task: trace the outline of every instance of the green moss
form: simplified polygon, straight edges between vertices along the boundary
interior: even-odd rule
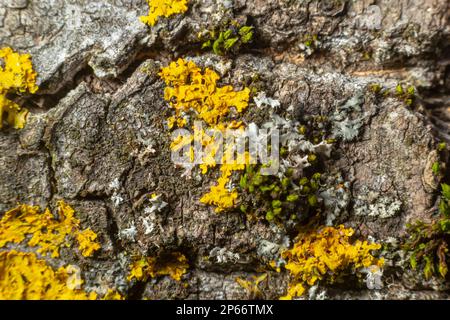
[[[405,90],[402,84],[398,83],[394,89],[387,89],[378,83],[373,83],[368,86],[369,91],[373,92],[374,94],[379,95],[386,97],[394,97],[404,102],[408,106],[412,106],[415,101],[415,88],[412,86],[407,86]]]
[[[440,172],[440,164],[437,160],[436,162],[434,162],[432,166],[432,170],[435,175],[438,175]]]
[[[310,49],[314,51],[316,49],[317,49],[319,42],[319,38],[317,34],[306,34],[304,37],[303,44]]]
[[[445,142],[442,142],[438,144],[437,150],[440,152],[444,151],[445,149],[446,151],[447,146]]]
[[[415,100],[415,88],[412,86],[408,86],[405,90],[401,84],[397,84],[396,88],[395,89],[395,95],[400,99],[404,101],[404,103],[408,106],[412,106]]]
[[[237,22],[231,21],[220,28],[213,30],[209,31],[201,40],[203,41],[201,48],[204,50],[212,50],[215,54],[219,55],[223,55],[231,53],[237,53],[242,46],[252,42],[254,35],[254,26],[240,26]]]
[[[404,91],[402,86],[401,84],[397,84],[396,88],[395,89],[396,94],[399,95],[403,95]]]
[[[426,279],[439,274],[442,278],[446,277],[448,270],[447,259],[449,258],[448,249],[450,238],[450,186],[446,184],[442,184],[441,199],[440,198],[439,209],[440,217],[429,224],[422,221],[417,221],[412,224],[407,225],[409,237],[403,245],[403,249],[410,254],[410,265],[412,269],[421,269]]]
[[[297,219],[297,215],[306,216],[315,211],[314,207],[319,205],[317,194],[320,187],[321,174],[316,172],[312,172],[301,178],[294,178],[291,172],[287,171],[284,176],[280,177],[273,175],[260,175],[261,165],[249,165],[240,179],[239,189],[241,196],[241,211],[250,214],[263,214],[267,221],[277,221],[282,222],[288,220],[293,220]]]
[[[374,93],[377,94],[381,92],[383,88],[379,83],[374,83],[369,85],[369,90]]]

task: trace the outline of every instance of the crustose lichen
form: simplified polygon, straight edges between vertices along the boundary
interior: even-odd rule
[[[138,281],[146,281],[150,278],[167,275],[176,281],[180,281],[182,276],[186,273],[189,266],[187,258],[181,252],[173,252],[164,254],[158,257],[143,257],[136,260],[130,265],[130,272],[128,278],[129,282],[134,279]]]
[[[364,241],[357,240],[352,243],[350,238],[354,233],[353,229],[342,226],[336,227],[325,227],[318,230],[299,235],[297,241],[291,249],[283,252],[282,255],[287,262],[285,267],[290,273],[292,279],[286,296],[281,299],[292,299],[293,297],[300,296],[305,292],[305,285],[312,286],[321,280],[327,280],[333,282],[348,271],[354,272],[360,269],[371,267],[377,269],[383,266],[384,262],[384,258],[378,259],[371,254],[371,251],[380,249],[381,245]]]
[[[149,5],[149,12],[147,16],[141,16],[140,19],[142,22],[150,26],[154,26],[160,17],[169,17],[175,14],[183,13],[188,10],[188,0],[147,0]]]
[[[74,266],[68,265],[55,270],[47,264],[46,259],[60,258],[60,249],[65,248],[70,248],[75,239],[78,243],[78,250],[83,257],[93,256],[94,252],[100,249],[100,244],[97,240],[97,234],[90,229],[80,230],[80,221],[75,218],[75,211],[63,201],[59,201],[57,211],[57,218],[47,209],[43,212],[37,207],[23,204],[5,213],[0,221],[0,248],[6,248],[7,250],[0,252],[0,299],[97,299],[96,292],[87,293],[79,289],[84,280],[73,274]],[[6,247],[13,244],[16,249],[9,251]],[[43,258],[39,260],[38,255]]]
[[[7,94],[18,94],[27,92],[34,93],[38,90],[36,83],[36,73],[33,69],[31,59],[29,54],[19,54],[8,47],[0,49],[0,59],[3,63],[0,66],[0,128],[2,128],[4,120],[11,126],[16,129],[20,129],[24,127],[28,111],[6,97]]]
[[[165,82],[164,98],[175,111],[175,115],[168,119],[168,125],[170,129],[176,124],[179,128],[188,125],[187,114],[191,113],[198,119],[202,120],[213,129],[224,132],[228,129],[244,129],[242,123],[238,121],[223,122],[224,118],[233,113],[242,113],[248,106],[251,91],[247,88],[236,92],[231,85],[219,87],[217,83],[220,77],[215,71],[207,68],[203,72],[194,62],[182,59],[172,62],[161,70],[160,75]],[[211,187],[211,191],[203,196],[200,201],[206,204],[212,204],[216,206],[216,213],[235,206],[237,197],[236,190],[229,190],[227,186],[234,171],[243,170],[246,166],[230,159],[234,145],[229,145],[224,152],[223,158],[224,163],[221,167],[221,174],[216,185]],[[200,166],[203,174],[216,165],[215,157],[217,150],[217,144],[213,136],[209,136],[204,130],[199,130],[193,125],[194,132],[199,132],[203,145],[208,152],[203,158],[203,162]],[[190,145],[194,138],[193,134],[185,137],[180,135],[171,142],[171,150],[175,152],[186,145]],[[248,154],[243,154],[244,160],[248,161]],[[193,149],[191,145],[191,161],[193,161]]]

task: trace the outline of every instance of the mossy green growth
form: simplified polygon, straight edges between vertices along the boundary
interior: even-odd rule
[[[383,87],[378,83],[373,83],[369,85],[369,90],[374,93],[377,94],[381,93],[383,89]]]
[[[445,174],[446,164],[446,160],[445,162],[446,157],[446,153],[447,145],[445,142],[442,142],[438,144],[436,149],[438,153],[439,159],[432,164],[432,171],[435,176],[440,176]]]
[[[413,269],[421,269],[426,279],[428,279],[437,274],[443,278],[447,277],[448,269],[447,259],[449,258],[448,248],[450,240],[450,186],[446,184],[442,184],[441,199],[440,198],[439,209],[440,217],[429,224],[422,221],[417,221],[407,226],[409,235],[403,246],[404,250],[411,253],[410,258],[410,264]]]
[[[300,49],[302,49],[306,58],[312,55],[315,51],[319,49],[321,42],[320,44],[319,36],[316,34],[307,34],[303,36],[302,44],[301,42],[299,45]]]
[[[446,151],[447,145],[445,142],[442,142],[438,144],[437,150],[440,152],[444,151],[445,149]]]
[[[378,83],[373,83],[368,86],[369,90],[378,96],[390,97],[394,97],[401,100],[408,106],[412,106],[415,100],[415,88],[412,86],[403,87],[399,82],[394,89],[389,89],[384,87]]]
[[[314,34],[315,35],[306,34],[304,38],[304,45],[311,48],[315,47],[318,41],[318,35]]]
[[[301,178],[294,178],[293,171],[288,169],[282,177],[271,175],[263,175],[260,173],[261,165],[249,165],[241,177],[239,186],[241,197],[241,202],[240,209],[245,213],[251,213],[264,218],[268,221],[272,221],[283,222],[289,220],[295,220],[299,218],[304,218],[310,215],[318,205],[317,193],[320,186],[321,173],[310,174]],[[253,212],[249,212],[249,208],[253,208]]]
[[[231,21],[225,28],[221,28],[210,31],[205,36],[201,37],[202,41],[202,49],[207,50],[212,50],[215,54],[219,55],[223,55],[231,53],[237,53],[242,46],[249,43],[253,40],[254,34],[254,26],[240,26],[237,22]]]
[[[440,164],[437,160],[436,162],[434,162],[432,166],[432,170],[434,175],[439,175],[440,171],[441,171]]]
[[[405,102],[405,103],[407,106],[411,106],[414,102],[415,98],[415,89],[413,86],[409,86],[405,88],[400,84],[397,84],[396,88],[395,89],[395,95]]]

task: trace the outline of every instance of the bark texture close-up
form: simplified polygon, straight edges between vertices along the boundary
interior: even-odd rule
[[[97,234],[100,248],[89,258],[68,246],[61,247],[59,257],[37,253],[37,257],[55,269],[67,265],[76,266],[83,283],[80,290],[107,297],[110,291],[129,299],[279,299],[298,278],[283,266],[290,263],[285,251],[293,248],[300,234],[343,225],[353,231],[352,239],[381,245],[372,254],[385,261],[378,273],[349,268],[341,279],[328,262],[328,272],[318,271],[317,279],[302,282],[306,291],[295,298],[306,299],[450,299],[450,282],[439,252],[430,266],[416,249],[405,250],[414,223],[433,225],[444,215],[442,185],[448,182],[447,166],[450,137],[450,51],[449,1],[443,0],[396,1],[231,0],[189,0],[186,11],[159,17],[153,26],[138,18],[148,14],[152,0],[0,0],[0,48],[8,47],[21,54],[29,54],[37,77],[37,92],[4,92],[5,97],[28,111],[24,128],[15,129],[5,121],[0,127],[0,218],[6,227],[8,211],[22,204],[49,208],[57,220],[59,200],[71,206],[82,230],[89,229]],[[308,206],[298,205],[298,223],[271,220],[260,208],[242,207],[244,196],[239,196],[236,207],[217,212],[215,206],[199,201],[217,182],[221,170],[211,168],[204,175],[198,167],[187,173],[171,160],[172,136],[166,120],[175,113],[165,96],[166,84],[160,70],[180,58],[193,63],[204,71],[208,67],[220,76],[218,87],[230,85],[234,91],[251,88],[247,109],[234,117],[245,125],[283,122],[286,127],[297,120],[300,128],[312,133],[308,142],[318,152],[304,154],[312,166],[322,173],[319,185]],[[17,240],[1,245],[10,230],[0,224],[0,251],[33,251],[35,246]],[[252,38],[222,45],[217,40],[229,30],[239,33],[241,26],[251,26]],[[150,275],[130,277],[134,263],[143,257],[157,261]],[[185,268],[179,280],[170,266],[157,267],[164,260],[173,260],[174,268]],[[438,251],[446,256],[450,222],[443,241]],[[240,178],[235,178],[233,187],[239,189]]]

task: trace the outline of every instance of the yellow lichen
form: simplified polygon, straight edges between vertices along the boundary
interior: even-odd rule
[[[293,297],[302,295],[305,290],[304,285],[313,286],[316,282],[325,278],[332,281],[341,273],[351,268],[355,271],[360,268],[372,266],[381,267],[384,263],[384,259],[378,259],[371,255],[371,251],[380,249],[381,245],[364,241],[356,240],[353,244],[349,241],[354,232],[351,228],[346,229],[342,224],[338,228],[330,227],[325,227],[317,232],[312,232],[299,236],[292,249],[283,252],[282,256],[288,263],[284,266],[291,274],[292,280],[287,293],[282,299],[290,299]]]
[[[79,232],[76,237],[79,244],[79,249],[83,256],[87,257],[92,256],[94,252],[100,249],[100,244],[97,240],[97,234],[90,229],[86,229],[86,230]]]
[[[164,92],[164,97],[176,111],[177,119],[181,112],[195,111],[198,117],[203,120],[209,125],[216,125],[221,118],[229,114],[234,107],[239,113],[246,109],[248,105],[250,91],[247,87],[240,91],[234,91],[232,86],[217,87],[217,81],[221,78],[216,72],[208,68],[203,71],[193,62],[188,62],[179,58],[177,62],[171,62],[168,67],[162,68],[160,75],[164,80],[167,85]]]
[[[238,193],[234,189],[234,188],[230,190],[227,186],[229,182],[231,173],[229,172],[222,172],[222,174],[218,180],[217,185],[211,186],[210,192],[206,193],[200,200],[201,203],[210,204],[216,206],[215,212],[219,213],[228,208],[231,208],[235,206],[238,197]]]
[[[107,293],[103,296],[101,300],[124,300],[124,297],[118,292],[114,290],[110,289],[108,289]]]
[[[229,208],[235,207],[238,197],[238,193],[235,188],[229,186],[232,173],[235,171],[239,171],[244,170],[246,165],[250,163],[250,156],[248,152],[238,156],[237,159],[233,159],[230,154],[233,148],[229,146],[225,151],[222,161],[221,169],[221,175],[218,179],[217,184],[211,187],[210,192],[206,193],[200,200],[201,203],[210,204],[216,206],[215,212],[219,213]]]
[[[181,128],[185,126],[187,122],[188,121],[184,118],[178,118],[174,116],[167,118],[167,124],[169,129],[172,129],[176,124],[178,128]]]
[[[178,135],[171,143],[170,147],[172,151],[177,151],[184,147],[186,145],[190,145],[193,140],[193,136],[191,135],[186,136],[182,135]]]
[[[154,26],[160,17],[169,17],[175,14],[183,13],[188,10],[188,5],[187,7],[188,0],[147,0],[149,5],[149,11],[148,16],[141,16],[140,19],[142,22],[150,26]]]
[[[216,166],[216,156],[222,146],[215,138],[214,132],[221,132],[223,137],[226,131],[232,129],[245,130],[242,122],[234,120],[224,124],[223,119],[234,112],[241,113],[247,108],[250,95],[250,91],[247,87],[240,91],[235,91],[231,85],[220,87],[216,84],[220,78],[216,72],[208,68],[203,71],[194,62],[178,59],[162,69],[159,75],[166,83],[164,94],[165,99],[175,111],[175,115],[168,118],[168,126],[170,130],[176,125],[183,128],[187,122],[184,115],[192,111],[197,118],[204,121],[213,130],[213,136],[203,129],[193,126],[194,134],[188,135],[179,135],[175,137],[170,146],[172,151],[177,151],[195,141],[200,141],[203,151],[200,167],[202,174],[206,174],[209,169]],[[243,170],[249,159],[248,154],[238,154],[238,160],[233,160],[235,145],[226,145],[222,159],[221,174],[216,185],[212,186],[210,191],[201,198],[200,202],[217,206],[215,212],[220,212],[228,208],[234,207],[237,201],[238,195],[234,188],[228,187],[233,171]],[[194,149],[190,146],[190,160],[194,161]]]
[[[13,90],[17,92],[27,92],[34,93],[39,89],[36,85],[36,73],[33,69],[30,54],[21,54],[14,52],[11,48],[8,47],[0,49],[0,59],[2,59],[4,67],[0,67],[0,87],[2,91],[8,91]]]
[[[246,290],[249,295],[249,298],[257,298],[261,297],[262,293],[259,287],[260,283],[267,279],[268,274],[266,273],[259,276],[252,276],[252,280],[243,279],[239,278],[239,277],[235,279],[238,284]]]
[[[42,213],[39,207],[23,204],[13,209],[6,212],[0,222],[0,249],[9,243],[22,243],[24,240],[29,247],[37,247],[36,252],[43,255],[50,253],[52,258],[59,257],[59,251],[61,247],[69,247],[71,243],[68,236],[77,237],[83,255],[90,255],[101,247],[95,242],[91,232],[84,233],[79,230],[80,221],[74,217],[74,210],[63,201],[59,201],[57,211],[58,219],[55,218],[48,208]]]
[[[20,129],[24,127],[26,121],[26,117],[29,112],[25,109],[21,109],[21,107],[12,101],[6,98],[7,94],[21,93],[25,92],[34,93],[37,91],[36,80],[37,75],[32,66],[31,59],[29,54],[21,54],[14,52],[11,48],[8,47],[0,49],[0,78],[0,128],[2,128],[4,119],[11,126],[16,129]],[[6,118],[3,117],[6,113]]]
[[[133,262],[130,266],[130,272],[127,280],[135,279],[139,281],[146,281],[149,277],[154,278],[160,276],[168,275],[176,281],[180,281],[182,276],[186,273],[189,266],[187,258],[182,254],[178,252],[174,252],[161,257],[143,257]]]
[[[19,105],[10,100],[5,97],[7,96],[0,94],[0,128],[2,128],[3,122],[4,120],[11,126],[15,129],[22,129],[26,122],[26,118],[28,114],[28,110],[23,108],[21,109]],[[3,116],[6,115],[6,117]]]
[[[54,270],[43,260],[38,259],[34,253],[18,252],[14,250],[7,252],[0,252],[0,300],[17,300],[21,299],[34,300],[53,300],[57,299],[68,300],[77,300],[86,299],[95,300],[97,296],[96,292],[87,293],[79,289],[69,286],[71,275],[65,267]]]
[[[27,252],[16,251],[19,249],[0,252],[0,299],[97,299],[96,292],[87,293],[80,289],[83,282],[78,267],[70,265],[63,266],[56,270],[47,264],[47,260],[60,257],[60,248],[71,246],[75,239],[78,243],[80,253],[86,257],[91,256],[96,251],[100,249],[100,245],[97,240],[97,235],[90,229],[80,230],[80,221],[75,218],[75,210],[63,201],[59,201],[54,216],[48,208],[42,212],[39,207],[23,204],[5,213],[0,221],[0,248],[4,248],[11,244],[20,244],[20,248]],[[104,299],[112,298],[116,296],[111,293],[106,295]],[[56,259],[55,263],[61,265],[62,261]],[[39,259],[37,254],[41,255],[43,259]]]

